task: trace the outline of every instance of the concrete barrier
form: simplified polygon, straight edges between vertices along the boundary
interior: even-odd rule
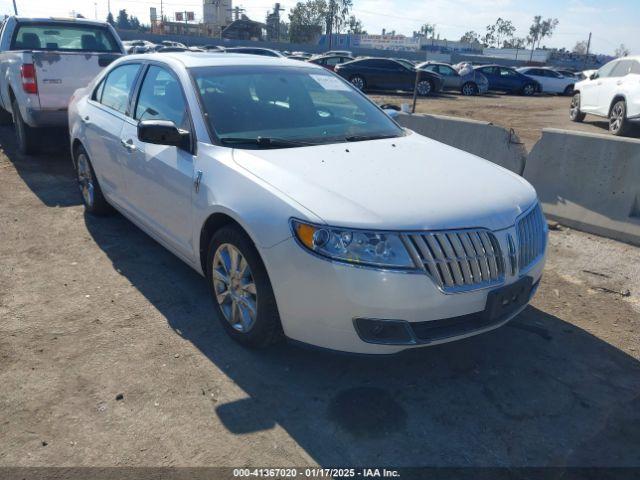
[[[513,130],[509,130],[491,123],[455,117],[419,114],[400,114],[395,118],[400,124],[420,134],[476,155],[493,162],[518,174],[522,174],[525,166],[526,150]]]
[[[536,188],[546,216],[570,227],[634,244],[640,245],[640,140],[603,135],[544,128],[542,137],[535,145],[527,159],[524,177]]]

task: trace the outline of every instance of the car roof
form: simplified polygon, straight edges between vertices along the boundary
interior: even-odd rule
[[[13,16],[18,23],[23,22],[59,22],[83,24],[87,25],[104,26],[108,25],[108,23],[104,21],[101,21],[84,18],[62,17],[33,17]]]
[[[156,53],[136,55],[129,55],[123,58],[127,59],[152,60],[172,64],[179,64],[187,68],[218,66],[242,66],[246,65],[265,66],[293,66],[298,68],[302,65],[307,65],[311,68],[316,68],[324,72],[323,68],[314,64],[301,64],[301,62],[281,57],[270,57],[259,55],[226,53],[220,52],[199,52],[186,51],[182,52],[174,52]]]

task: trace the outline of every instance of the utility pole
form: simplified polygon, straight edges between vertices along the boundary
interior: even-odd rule
[[[14,13],[17,17],[18,13],[16,4],[16,0],[13,0]]]
[[[588,39],[586,52],[584,64],[586,70],[587,63],[588,61],[588,57],[590,49],[590,46],[592,34],[590,31]]]
[[[97,7],[97,2],[94,2],[94,14],[95,20],[98,20]]]

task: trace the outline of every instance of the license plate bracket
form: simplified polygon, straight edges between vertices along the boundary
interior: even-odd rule
[[[534,280],[530,277],[524,277],[512,284],[489,292],[485,309],[485,315],[488,320],[493,321],[497,321],[510,315],[526,304],[529,300]]]

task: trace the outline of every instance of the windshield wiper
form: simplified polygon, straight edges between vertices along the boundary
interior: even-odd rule
[[[220,142],[224,144],[228,144],[232,145],[243,144],[253,145],[278,148],[279,147],[294,147],[318,145],[317,143],[293,140],[270,137],[263,137],[260,136],[256,137],[221,137]]]
[[[396,138],[398,137],[398,135],[392,134],[380,134],[376,135],[354,135],[345,137],[345,141],[349,142],[353,142],[373,140],[381,139]]]

